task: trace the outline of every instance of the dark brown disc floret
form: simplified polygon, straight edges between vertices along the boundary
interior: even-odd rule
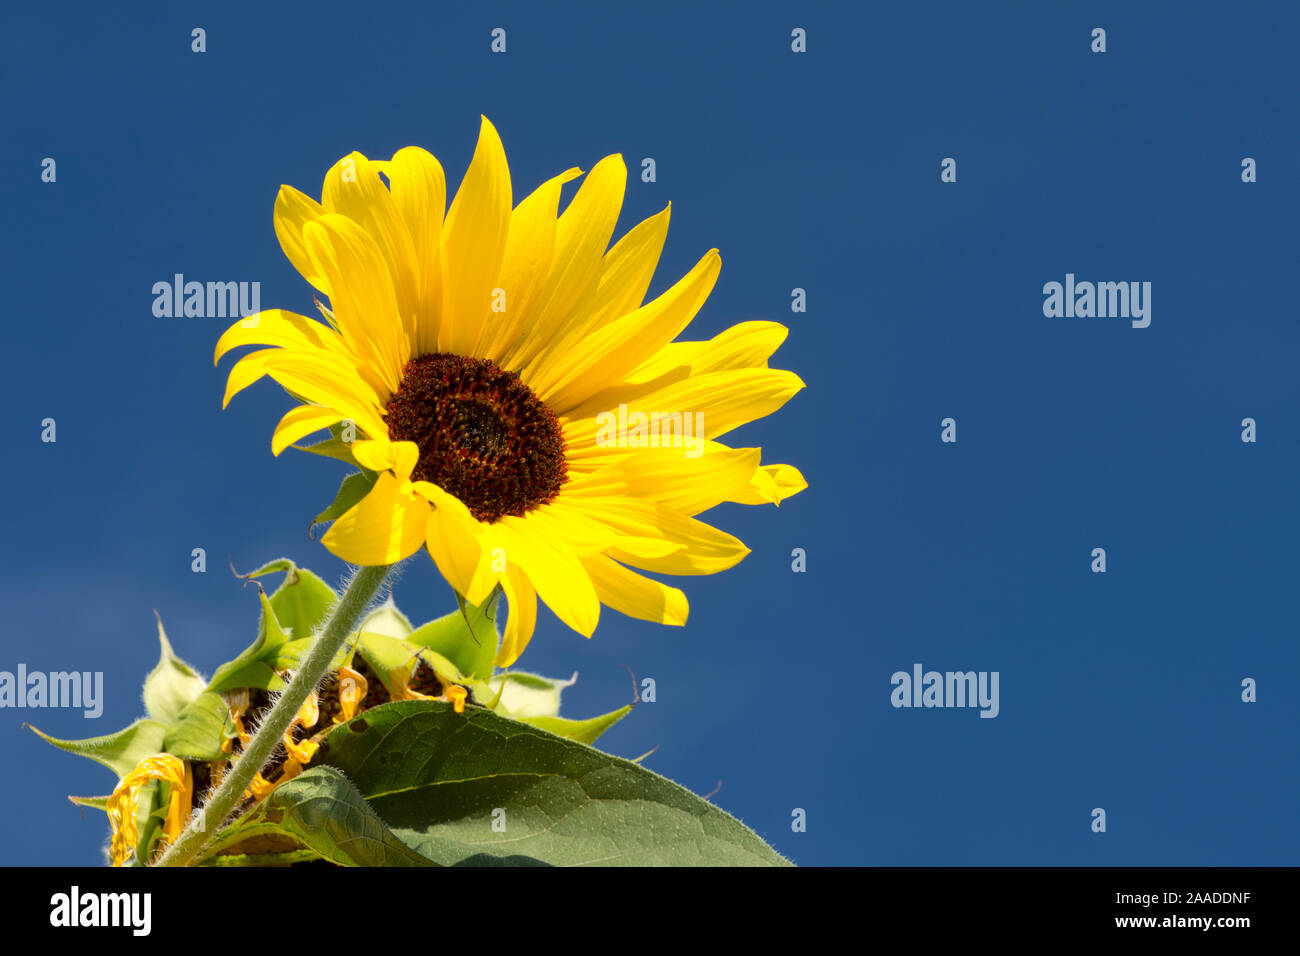
[[[434,483],[463,502],[477,519],[490,523],[506,515],[521,516],[556,497],[566,478],[565,448],[557,417],[514,372],[505,371],[491,361],[438,353],[415,357],[406,364],[401,383],[383,415],[392,441],[413,441],[420,454],[411,478]]]

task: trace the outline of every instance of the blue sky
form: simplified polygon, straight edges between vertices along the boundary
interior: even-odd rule
[[[155,607],[180,653],[208,674],[252,639],[257,599],[228,574],[284,554],[336,581],[345,569],[304,531],[333,495],[343,466],[302,454],[269,455],[269,433],[290,400],[267,382],[220,410],[224,376],[210,361],[223,319],[153,317],[151,286],[172,277],[260,282],[262,306],[311,312],[310,289],[279,252],[270,213],[280,183],[317,195],[324,170],[352,148],[380,158],[407,144],[429,148],[458,183],[485,113],[502,134],[518,196],[563,169],[621,151],[633,171],[653,156],[657,182],[631,177],[619,233],[672,201],[672,226],[652,294],[717,245],[722,277],[690,333],[699,339],[747,318],[785,321],[791,336],[774,361],[809,384],[784,410],[731,436],[803,469],[811,489],[777,509],[725,506],[709,516],[754,549],[732,572],[683,582],[693,610],[686,629],[666,629],[606,612],[591,642],[544,614],[521,667],[581,679],[565,696],[571,716],[610,710],[632,696],[626,667],[657,682],[657,696],[602,739],[604,749],[630,758],[658,746],[647,765],[720,803],[800,864],[1281,864],[1297,862],[1295,638],[1297,419],[1295,296],[1297,7],[1281,4],[1124,4],[900,5],[867,9],[764,3],[724,10],[696,5],[387,4],[325,4],[305,14],[231,3],[198,10],[8,7],[0,14],[6,149],[0,152],[6,304],[0,387],[6,413],[3,669],[104,671],[105,713],[7,711],[0,723],[4,863],[100,863],[105,820],[63,799],[111,789],[108,771],[53,751],[20,727],[25,719],[60,737],[108,733],[140,714],[139,683],[156,658]],[[892,673],[927,669],[999,672],[1000,713],[891,707]],[[1152,322],[1044,317],[1042,285],[1070,274],[1082,281],[1150,281]],[[398,604],[420,620],[448,611],[452,594],[427,559],[410,562],[396,587]],[[192,548],[207,549],[207,574],[190,572]],[[492,28],[507,30],[507,53],[489,52]],[[192,28],[206,29],[207,53],[190,52]],[[1092,28],[1106,28],[1107,52],[1090,52]],[[939,441],[943,418],[957,420],[957,443]],[[790,51],[792,28],[807,30],[807,53]],[[1257,160],[1258,182],[1241,182],[1242,158]],[[791,572],[791,549],[806,549],[807,573]],[[1258,681],[1258,702],[1241,702],[1242,679]],[[957,160],[957,182],[939,181],[944,157]],[[41,182],[42,158],[57,160],[57,182]],[[807,312],[789,310],[794,287],[807,290]],[[40,442],[45,417],[57,420],[57,443]],[[1257,420],[1258,441],[1240,441],[1244,417]],[[1089,570],[1096,547],[1107,550],[1106,574]],[[1089,829],[1096,806],[1107,811],[1106,833]],[[793,809],[807,811],[807,832],[791,832]]]

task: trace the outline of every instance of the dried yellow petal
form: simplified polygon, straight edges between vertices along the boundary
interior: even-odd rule
[[[340,714],[335,716],[334,723],[340,723],[349,720],[356,714],[359,704],[365,697],[368,691],[368,682],[361,674],[347,666],[341,666],[338,671],[338,679],[340,710]]]
[[[463,713],[465,708],[465,702],[468,695],[464,687],[457,685],[450,685],[444,692],[443,699],[452,703],[455,712],[459,714]]]
[[[152,780],[162,780],[173,787],[167,822],[170,826],[174,812],[179,818],[181,827],[187,815],[192,794],[192,777],[188,764],[172,754],[160,753],[145,758],[121,779],[108,800],[106,808],[111,826],[110,861],[113,866],[121,866],[131,857],[139,840],[138,817],[140,791]],[[165,831],[171,840],[180,832],[178,828]]]

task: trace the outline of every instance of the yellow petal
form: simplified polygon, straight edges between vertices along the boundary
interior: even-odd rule
[[[541,598],[562,621],[577,632],[590,637],[598,624],[600,604],[590,577],[577,558],[567,547],[555,545],[544,536],[537,534],[526,518],[506,516],[493,526],[504,542],[505,556],[510,566],[516,566],[526,574]]]
[[[575,494],[589,496],[627,496],[626,482],[622,474],[594,460],[581,463],[585,467],[581,470],[570,467],[568,477],[557,499],[557,504],[563,502],[567,497]]]
[[[636,568],[675,575],[711,574],[731,568],[748,554],[749,550],[740,540],[697,519],[680,514],[654,502],[631,498],[593,499],[574,499],[573,505],[631,539],[663,540],[679,546],[669,553],[639,548],[625,539],[609,550],[608,556]]]
[[[556,501],[537,507],[518,520],[527,522],[533,532],[572,551],[579,557],[602,552],[616,543],[617,537],[607,526],[591,518],[586,512],[569,506],[569,500],[574,492],[570,491],[568,495],[562,494]]]
[[[354,442],[351,448],[353,456],[360,465],[373,471],[392,470],[400,481],[404,482],[408,480],[418,460],[419,453],[418,447],[414,442],[406,441],[392,442],[385,438],[377,440],[366,440]]]
[[[562,510],[558,501],[554,515],[561,516],[566,525],[558,525],[548,529],[544,522],[538,521],[536,511],[525,516],[535,529],[556,542],[560,542],[580,560],[593,555],[619,550],[647,557],[664,557],[682,549],[681,543],[665,539],[656,532],[649,535],[638,535],[616,529],[598,520],[588,508],[577,505]]]
[[[746,423],[766,416],[780,408],[805,385],[800,378],[790,371],[762,368],[719,371],[690,377],[639,395],[631,409],[645,413],[702,415],[702,419],[691,418],[693,428],[696,421],[702,422],[703,438],[714,439]],[[607,457],[616,450],[601,445],[602,423],[598,417],[569,420],[560,426],[570,460],[588,457]],[[617,407],[606,410],[617,414]]]
[[[183,779],[180,785],[170,784],[169,807],[164,823],[164,835],[168,842],[174,843],[180,836],[191,812],[193,800],[193,775],[190,763],[185,760]]]
[[[778,323],[761,321],[739,323],[707,341],[671,342],[627,375],[626,380],[591,394],[566,414],[573,419],[581,419],[626,404],[634,408],[645,408],[642,397],[691,376],[717,371],[765,368],[770,357],[785,339],[789,331]]]
[[[709,295],[719,274],[721,261],[716,249],[704,256],[690,272],[666,292],[641,308],[577,340],[567,339],[549,354],[554,360],[550,365],[533,369],[530,383],[541,398],[559,414],[565,414],[593,393],[622,378],[645,358],[677,336],[692,320]]]
[[[356,713],[359,705],[368,692],[368,683],[365,676],[345,665],[340,667],[337,673],[340,713],[334,716],[333,722],[337,724],[351,720]]]
[[[557,226],[556,217],[563,185],[582,174],[578,168],[572,168],[544,183],[520,203],[511,215],[507,246],[500,274],[500,287],[505,295],[505,313],[490,313],[474,352],[475,356],[513,363],[513,353],[527,338],[522,334],[532,323],[551,267]]]
[[[445,689],[442,699],[452,703],[454,712],[458,714],[463,714],[465,707],[465,703],[468,693],[464,687],[457,685],[451,685]]]
[[[362,362],[361,371],[388,391],[380,397],[385,401],[397,389],[403,368],[409,356],[409,345],[400,322],[396,294],[386,261],[374,239],[352,220],[339,214],[328,213],[304,227],[304,241],[314,263],[326,276],[333,290],[331,304],[338,327],[351,352]]]
[[[258,345],[294,348],[315,348],[346,356],[346,348],[341,337],[333,330],[309,318],[285,310],[272,309],[252,314],[231,326],[219,338],[214,355],[214,365],[232,349],[246,345]]]
[[[245,790],[244,799],[251,797],[258,801],[263,800],[274,788],[274,784],[266,780],[260,771],[255,776],[249,787]],[[291,767],[295,762],[290,758],[285,763],[283,775],[292,777]]]
[[[126,862],[135,850],[138,839],[138,803],[141,789],[152,780],[163,780],[171,786],[174,798],[179,792],[183,797],[187,779],[192,782],[187,763],[174,755],[161,753],[146,757],[122,778],[108,799],[105,808],[109,818],[112,832],[110,859],[112,865],[119,866]],[[169,817],[179,816],[181,799],[177,798],[172,801]],[[189,809],[187,802],[183,814],[188,817]]]
[[[529,339],[516,355],[516,362],[533,370],[551,365],[561,341],[585,326],[586,311],[582,304],[597,293],[603,257],[611,239],[622,203],[626,181],[626,168],[621,156],[611,155],[598,162],[584,180],[576,195],[557,223],[554,253],[537,317],[530,329]]]
[[[740,496],[748,494],[752,478],[760,464],[761,449],[733,449],[708,441],[697,458],[688,457],[678,448],[663,448],[640,452],[622,459],[617,466],[624,476],[629,496],[653,501],[686,515],[696,515],[723,502],[734,501]]]
[[[729,500],[744,504],[760,504],[773,503],[779,506],[782,501],[797,494],[809,486],[800,471],[794,466],[783,464],[763,465],[755,472],[747,489],[740,495]]]
[[[483,116],[476,151],[463,181],[451,205],[441,237],[442,315],[438,331],[438,351],[466,355],[472,350],[487,318],[507,244],[512,203],[509,171],[500,138],[491,123]]]
[[[366,496],[336,521],[322,538],[322,543],[330,552],[349,563],[365,566],[381,566],[394,564],[415,552],[424,541],[429,505],[421,498],[400,491],[400,482],[392,475],[386,472],[380,474],[374,486]]]
[[[529,513],[526,517],[536,530],[556,541],[561,542],[580,559],[621,547],[639,555],[661,557],[681,549],[682,545],[662,538],[655,529],[649,536],[617,530],[593,515],[593,507],[605,500],[628,498],[627,483],[617,463],[592,474],[571,476],[556,500]],[[610,475],[619,476],[611,481]]]
[[[276,198],[273,217],[274,229],[283,251],[294,267],[308,282],[325,295],[330,295],[329,285],[325,276],[318,270],[308,254],[303,238],[304,225],[324,214],[325,210],[320,204],[291,186],[282,185]]]
[[[382,170],[389,179],[392,199],[405,223],[413,245],[418,282],[420,307],[417,322],[417,336],[413,348],[413,354],[425,354],[437,351],[437,331],[441,314],[441,289],[440,244],[446,200],[446,184],[444,171],[438,160],[426,151],[417,147],[405,147],[397,152]]]
[[[631,617],[668,625],[685,625],[690,606],[683,591],[635,573],[603,555],[583,559],[583,564],[591,578],[602,603]]]
[[[488,530],[476,520],[460,500],[429,481],[412,482],[412,490],[426,499],[433,506],[426,528],[426,548],[443,575],[456,591],[469,602],[476,605],[486,599],[495,583],[491,570],[490,553],[482,541]]]
[[[385,261],[394,291],[398,315],[408,342],[416,341],[416,316],[420,307],[419,284],[417,278],[415,249],[410,231],[393,198],[383,183],[374,164],[361,153],[355,151],[342,159],[326,174],[322,192],[322,203],[327,212],[343,214],[363,229],[374,241]]]
[[[671,205],[659,213],[641,222],[620,239],[606,255],[602,263],[598,290],[589,305],[589,317],[586,323],[587,330],[601,327],[641,306],[659,260],[668,230]]]
[[[495,659],[496,666],[503,668],[511,666],[518,658],[529,642],[535,629],[537,609],[536,591],[521,569],[509,566],[507,572],[502,579],[502,586],[509,610],[500,648]]]
[[[251,353],[241,358],[231,369],[223,402],[224,408],[234,395],[265,375],[269,375],[284,387],[308,402],[339,410],[372,437],[387,435],[387,430],[379,415],[377,398],[373,389],[359,378],[356,369],[338,356],[318,350],[292,350],[281,348],[270,348]]]
[[[638,366],[627,378],[632,383],[648,382],[677,369],[687,369],[690,374],[702,374],[713,371],[763,367],[788,335],[788,329],[779,323],[766,321],[747,321],[733,326],[709,340],[700,342],[674,342],[667,345],[647,361]]]
[[[332,425],[348,417],[334,409],[319,405],[301,405],[292,409],[280,420],[273,434],[272,443],[272,454],[277,456],[285,449],[307,435]]]

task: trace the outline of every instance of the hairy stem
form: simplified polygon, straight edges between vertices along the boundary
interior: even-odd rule
[[[210,799],[194,813],[178,840],[158,860],[157,866],[185,866],[198,855],[239,803],[258,772],[264,768],[303,704],[322,679],[333,659],[376,595],[387,576],[390,566],[359,568],[336,605],[330,617],[303,658],[290,683],[265,717],[246,748]]]

